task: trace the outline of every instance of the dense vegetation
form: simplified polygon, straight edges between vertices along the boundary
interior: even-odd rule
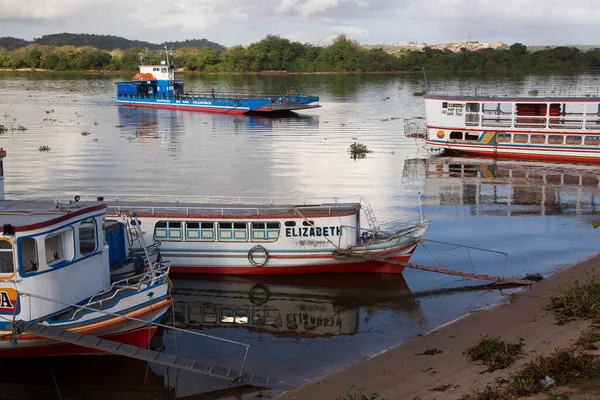
[[[465,71],[558,71],[596,69],[600,68],[600,49],[596,48],[585,51],[572,47],[557,47],[531,52],[522,44],[516,43],[505,49],[487,49],[476,51],[463,50],[459,52],[426,48],[421,51],[408,51],[393,55],[380,48],[365,48],[341,34],[330,46],[317,46],[295,42],[271,34],[264,39],[246,47],[236,46],[225,49],[201,47],[198,41],[179,42],[187,45],[179,48],[169,44],[171,61],[175,66],[195,71],[212,72],[249,72],[272,71],[307,72],[337,72],[350,71],[365,72],[388,71],[418,71],[424,68],[428,71],[442,71],[446,72]],[[146,64],[158,63],[165,58],[164,50],[144,46],[110,51],[90,46],[56,45],[44,45],[36,43],[10,50],[0,46],[0,68],[38,68],[54,70],[136,70],[141,57]]]
[[[80,34],[64,33],[56,34],[46,35],[31,41],[10,37],[4,37],[0,38],[0,47],[4,47],[11,50],[33,44],[53,46],[74,46],[78,47],[87,46],[102,50],[145,48],[155,50],[159,50],[163,49],[165,44],[171,49],[195,47],[201,48],[205,47],[212,48],[219,50],[224,50],[225,46],[203,39],[198,39],[158,44],[150,43],[145,41],[131,40],[116,36],[110,35]]]

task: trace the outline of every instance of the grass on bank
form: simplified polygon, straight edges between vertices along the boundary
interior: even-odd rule
[[[493,371],[497,369],[504,369],[511,365],[521,354],[521,350],[523,346],[523,341],[521,338],[518,343],[512,343],[506,342],[497,336],[484,336],[478,344],[467,349],[463,354],[466,354],[470,361],[479,361],[488,366],[488,371]]]
[[[463,396],[460,400],[504,400],[513,399],[520,396],[528,396],[545,391],[553,387],[568,385],[579,387],[583,390],[588,386],[597,392],[600,387],[600,359],[587,353],[589,349],[597,349],[595,343],[600,341],[600,329],[594,325],[589,329],[581,331],[578,339],[570,348],[557,350],[549,355],[539,355],[527,362],[515,372],[510,373],[507,379],[500,380],[494,385],[488,385]],[[561,288],[558,296],[552,298],[548,309],[554,312],[558,324],[563,324],[576,319],[589,319],[596,323],[600,323],[600,284],[593,275],[588,275],[585,283],[575,281],[568,286]],[[482,350],[493,346],[481,346],[480,353],[486,353]],[[548,377],[553,384],[547,387]]]
[[[572,320],[581,319],[590,319],[595,322],[600,322],[600,285],[595,276],[587,274],[587,282],[581,283],[576,280],[570,285],[561,289],[558,296],[553,297],[549,308],[553,311],[559,324],[564,324]]]

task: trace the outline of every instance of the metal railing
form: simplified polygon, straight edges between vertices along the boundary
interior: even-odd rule
[[[172,326],[120,314],[108,312],[103,310],[96,309],[85,305],[80,305],[46,297],[37,295],[31,293],[18,291],[18,295],[24,297],[30,297],[45,301],[52,302],[74,308],[88,310],[113,317],[116,317],[132,321],[144,323],[147,326],[153,326],[177,332],[182,332],[196,336],[219,341],[221,342],[239,346],[245,348],[245,354],[240,367],[238,378],[242,378],[244,369],[247,362],[250,346],[247,344],[231,340],[209,335]]]
[[[579,87],[568,87],[546,86],[541,87],[531,86],[521,86],[511,87],[501,86],[489,88],[490,87],[484,87],[452,88],[450,97],[487,97],[492,98],[515,97],[531,99],[548,97],[557,98],[580,98],[584,99],[597,98],[600,102],[600,84],[595,86]],[[429,90],[426,96],[443,96],[448,97],[449,91],[441,89]]]

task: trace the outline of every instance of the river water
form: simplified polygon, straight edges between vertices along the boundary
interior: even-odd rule
[[[0,77],[0,123],[11,129],[0,137],[0,146],[6,149],[5,169],[7,197],[26,194],[101,193],[288,197],[363,196],[369,200],[382,227],[392,230],[403,220],[419,218],[419,194],[424,217],[432,220],[425,243],[416,250],[411,262],[486,273],[523,277],[525,273],[548,273],[596,254],[600,233],[593,231],[600,169],[589,166],[510,162],[440,157],[404,135],[403,118],[424,116],[422,97],[412,95],[424,89],[422,75],[275,75],[185,76],[187,91],[283,92],[292,91],[319,95],[321,108],[281,117],[238,116],[120,107],[115,104],[115,82],[128,76],[82,74],[2,73]],[[251,345],[246,370],[281,381],[281,388],[293,387],[383,351],[474,310],[502,302],[512,290],[449,276],[407,270],[403,276],[342,276],[243,278],[173,277],[175,306],[170,318],[176,326]],[[26,393],[43,393],[45,398],[76,398],[87,392],[126,398],[178,398],[203,394],[201,398],[226,398],[232,395],[223,381],[109,356],[37,360],[38,378],[27,382],[15,367],[0,376],[3,398],[27,398]],[[481,88],[506,92],[535,88],[570,91],[580,86],[596,92],[595,76],[587,75],[503,77],[475,76],[427,77],[431,88],[459,92]],[[244,352],[232,345],[160,331],[152,345],[167,352],[232,366],[238,365]],[[364,159],[352,160],[347,151],[352,142],[365,143],[373,152]],[[449,242],[496,251],[486,252],[438,242]],[[39,152],[40,146],[49,146],[51,151]],[[252,389],[244,398],[255,398]]]

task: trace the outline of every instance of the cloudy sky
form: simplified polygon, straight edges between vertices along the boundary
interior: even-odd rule
[[[197,38],[204,38],[228,46],[239,44],[246,45],[264,38],[268,34],[277,34],[290,39],[317,44],[326,44],[340,32],[364,44],[387,44],[410,41],[425,42],[431,44],[471,40],[488,41],[519,42],[530,45],[600,44],[600,8],[596,0],[567,1],[563,0],[145,0],[139,1],[117,0],[0,0],[0,36],[12,36],[29,40],[46,34],[66,32],[77,33],[109,34],[157,43]]]

